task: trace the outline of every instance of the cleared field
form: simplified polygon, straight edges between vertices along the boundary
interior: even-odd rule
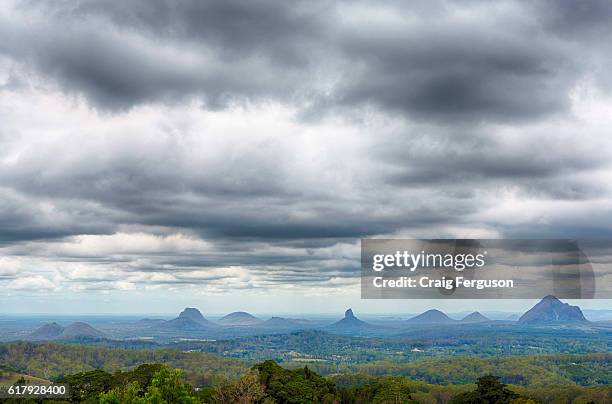
[[[52,383],[49,380],[29,375],[11,371],[0,370],[0,385],[11,385],[16,383],[21,380],[25,380],[26,384],[43,384],[47,385]]]

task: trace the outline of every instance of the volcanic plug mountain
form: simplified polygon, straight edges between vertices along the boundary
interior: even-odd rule
[[[71,324],[64,328],[58,339],[67,339],[90,338],[99,338],[104,337],[105,334],[86,323],[82,322],[76,322]]]
[[[71,324],[66,327],[63,327],[54,322],[53,323],[49,323],[42,326],[30,334],[27,338],[29,340],[70,340],[86,338],[102,338],[106,335],[85,322],[76,322]]]
[[[247,312],[234,312],[229,314],[218,320],[218,323],[229,326],[238,326],[253,325],[262,323],[262,320],[261,320]]]
[[[436,309],[431,309],[406,321],[412,324],[443,324],[456,323],[457,321],[452,319],[442,312]]]
[[[64,328],[55,322],[54,322],[43,325],[39,328],[30,334],[29,333],[28,339],[33,340],[45,340],[54,339],[58,337],[63,332]]]
[[[162,323],[155,327],[155,328],[163,330],[184,331],[192,331],[201,330],[213,327],[217,327],[217,325],[206,319],[198,309],[187,307],[181,312],[177,318]]]
[[[490,319],[483,315],[479,312],[475,311],[477,312],[473,312],[466,316],[460,321],[463,323],[476,323],[492,321]]]
[[[562,302],[554,296],[550,295],[545,297],[538,303],[528,311],[521,316],[518,321],[519,324],[544,324],[564,322],[568,323],[587,322],[581,310],[578,306],[572,306],[567,303]]]
[[[327,330],[340,332],[349,331],[349,332],[366,330],[371,329],[376,329],[377,327],[371,324],[365,322],[359,319],[354,315],[353,311],[349,308],[350,309],[346,310],[344,318],[326,327]]]

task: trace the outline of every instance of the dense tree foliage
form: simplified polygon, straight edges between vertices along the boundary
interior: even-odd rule
[[[273,361],[268,360],[253,367],[253,371],[257,371],[260,383],[264,386],[265,394],[264,398],[270,398],[279,404],[290,403],[301,404],[314,403],[332,403],[336,401],[338,397],[334,383],[311,371],[306,367],[299,369],[286,369],[280,366]]]
[[[72,401],[77,402],[90,401],[93,399],[97,399],[98,395],[109,390],[129,386],[136,389],[135,393],[144,393],[150,385],[155,374],[165,367],[160,364],[142,364],[132,371],[126,372],[119,371],[113,374],[111,374],[100,369],[61,377],[57,379],[57,383],[65,383],[70,385],[71,397]]]
[[[492,358],[484,358],[460,356],[441,359],[424,359],[411,362],[377,361],[368,363],[349,365],[330,364],[317,362],[309,364],[312,369],[324,375],[342,373],[363,373],[373,375],[399,375],[433,384],[462,384],[473,383],[484,374],[496,374],[500,376],[503,383],[533,387],[557,385],[612,385],[612,353],[601,354],[572,355],[519,356]],[[304,366],[300,363],[286,363],[285,366]]]
[[[576,385],[587,386],[612,384],[612,353],[601,354],[522,356],[486,358],[471,357],[429,358],[409,362],[388,360],[353,364],[314,360],[306,362],[309,368],[324,376],[338,373],[405,376],[412,380],[419,380],[432,384],[464,384],[473,383],[484,374],[495,374],[501,377],[501,382],[513,385],[535,387],[557,385]],[[197,352],[185,352],[167,349],[139,350],[129,350],[50,343],[17,343],[0,344],[0,364],[17,372],[54,380],[66,374],[73,374],[99,369],[113,373],[120,370],[129,370],[142,363],[163,363],[172,368],[183,369],[186,381],[195,386],[217,386],[237,379],[250,368],[248,362]],[[283,362],[286,368],[301,368],[305,365],[304,361]]]
[[[193,385],[202,386],[218,385],[238,378],[249,368],[248,364],[240,360],[225,358],[210,354],[194,352],[184,352],[167,349],[141,350],[130,350],[50,343],[15,342],[0,345],[5,348],[0,354],[0,364],[7,366],[19,372],[47,379],[55,380],[65,375],[86,372],[99,369],[112,373],[129,370],[143,363],[162,363],[172,368],[183,369],[186,380]]]
[[[208,388],[194,389],[184,381],[182,371],[158,364],[142,365],[131,371],[112,374],[98,370],[66,376],[60,380],[70,384],[72,392],[71,402],[111,404],[143,404],[147,403],[168,404],[218,403],[239,404],[309,403],[314,402],[345,404],[359,404],[372,403],[387,404],[406,403],[440,404],[457,403],[534,404],[554,402],[570,404],[603,403],[612,402],[612,389],[609,385],[588,388],[577,386],[549,386],[541,388],[520,387],[502,384],[498,377],[488,376],[479,378],[477,385],[434,385],[401,377],[364,375],[339,375],[326,379],[307,368],[295,369],[285,369],[271,361],[258,364],[236,381]],[[34,403],[40,401],[0,399],[0,403]],[[68,402],[47,400],[47,404]]]
[[[499,377],[488,375],[478,379],[477,384],[477,388],[473,391],[460,394],[453,398],[450,402],[450,404],[487,404],[491,403],[498,404],[508,404],[516,402],[517,399],[521,398],[519,394],[508,389],[506,385],[500,382]]]
[[[137,381],[122,386],[116,387],[109,391],[99,395],[99,404],[146,404],[150,403],[161,404],[196,404],[200,401],[195,397],[195,393],[191,387],[183,382],[181,377],[183,373],[178,369],[170,369],[164,366],[154,375],[148,387],[143,391]]]
[[[205,397],[207,402],[224,403],[236,403],[245,404],[258,402],[262,402],[266,394],[264,385],[260,382],[258,372],[251,371],[236,381],[230,384],[216,388],[210,397]]]
[[[448,403],[453,399],[457,402],[479,402],[474,398],[501,393],[501,399],[517,404],[558,402],[579,404],[612,402],[612,354],[517,356],[513,357],[485,358],[459,356],[442,359],[429,358],[412,362],[378,361],[369,363],[341,364],[313,361],[305,367],[303,361],[284,362],[282,367],[273,361],[265,361],[253,366],[244,361],[196,352],[185,352],[169,349],[129,350],[50,343],[19,343],[0,344],[0,366],[13,382],[21,378],[29,382],[40,382],[41,377],[70,384],[72,393],[71,401],[91,403],[195,402],[210,403],[293,403],[324,402],[344,404],[379,403]],[[486,374],[495,374],[499,379],[481,379]]]
[[[351,404],[382,403],[417,403],[413,398],[411,394],[410,384],[407,379],[400,377],[392,377],[388,376],[375,379],[367,383],[350,387],[340,388],[341,403]]]

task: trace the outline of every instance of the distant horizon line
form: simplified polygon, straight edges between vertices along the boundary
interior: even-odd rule
[[[0,313],[0,317],[5,316],[95,316],[175,316],[179,314],[175,312],[161,313],[143,313],[134,312],[130,313]],[[243,312],[260,316],[291,316],[298,315],[319,316],[344,315],[343,311],[341,312],[313,312],[309,313],[305,312],[270,313],[262,312],[239,310],[221,313],[208,313],[200,311],[202,314],[208,317],[221,317],[233,313]],[[475,312],[488,313],[502,313],[513,314],[523,312],[521,311],[478,310],[446,311],[441,309],[433,308],[424,310],[424,311],[433,310],[438,310],[450,314],[459,314]],[[356,314],[370,316],[404,316],[418,314],[422,313],[423,311],[408,312],[404,313],[382,312],[364,312],[355,310]],[[607,309],[600,309],[604,311]]]
[[[0,318],[5,317],[75,317],[80,316],[103,317],[139,317],[143,318],[154,317],[176,317],[178,313],[173,312],[169,313],[0,313]],[[447,311],[439,309],[434,308],[416,312],[399,313],[383,312],[372,313],[368,312],[356,312],[355,316],[386,316],[401,317],[418,315],[430,310],[438,310],[450,316],[455,315],[463,315],[467,313],[480,312],[481,314],[490,313],[511,315],[524,313],[524,310],[512,311],[488,310]],[[345,314],[341,312],[329,312],[307,313],[302,312],[280,313],[264,313],[240,310],[222,313],[201,313],[209,318],[213,318],[222,317],[232,313],[245,312],[255,316],[261,317],[272,316],[270,317],[289,316],[337,316],[341,317]],[[580,309],[583,311],[589,311],[612,312],[612,309]]]

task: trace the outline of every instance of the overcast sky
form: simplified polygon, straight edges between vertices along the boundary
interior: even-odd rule
[[[186,305],[198,306],[205,313],[221,313],[239,309],[257,312],[340,312],[349,305],[363,311],[413,312],[431,305],[461,311],[462,303],[394,301],[372,302],[359,300],[359,239],[367,237],[496,237],[612,238],[612,54],[609,49],[612,3],[605,1],[496,2],[398,1],[131,1],[4,1],[0,3],[0,312],[174,312]],[[581,302],[584,307],[609,306],[609,301]],[[489,308],[507,308],[508,302],[487,303]],[[465,307],[482,308],[483,302],[465,302]],[[511,307],[524,308],[533,302],[513,302]]]

